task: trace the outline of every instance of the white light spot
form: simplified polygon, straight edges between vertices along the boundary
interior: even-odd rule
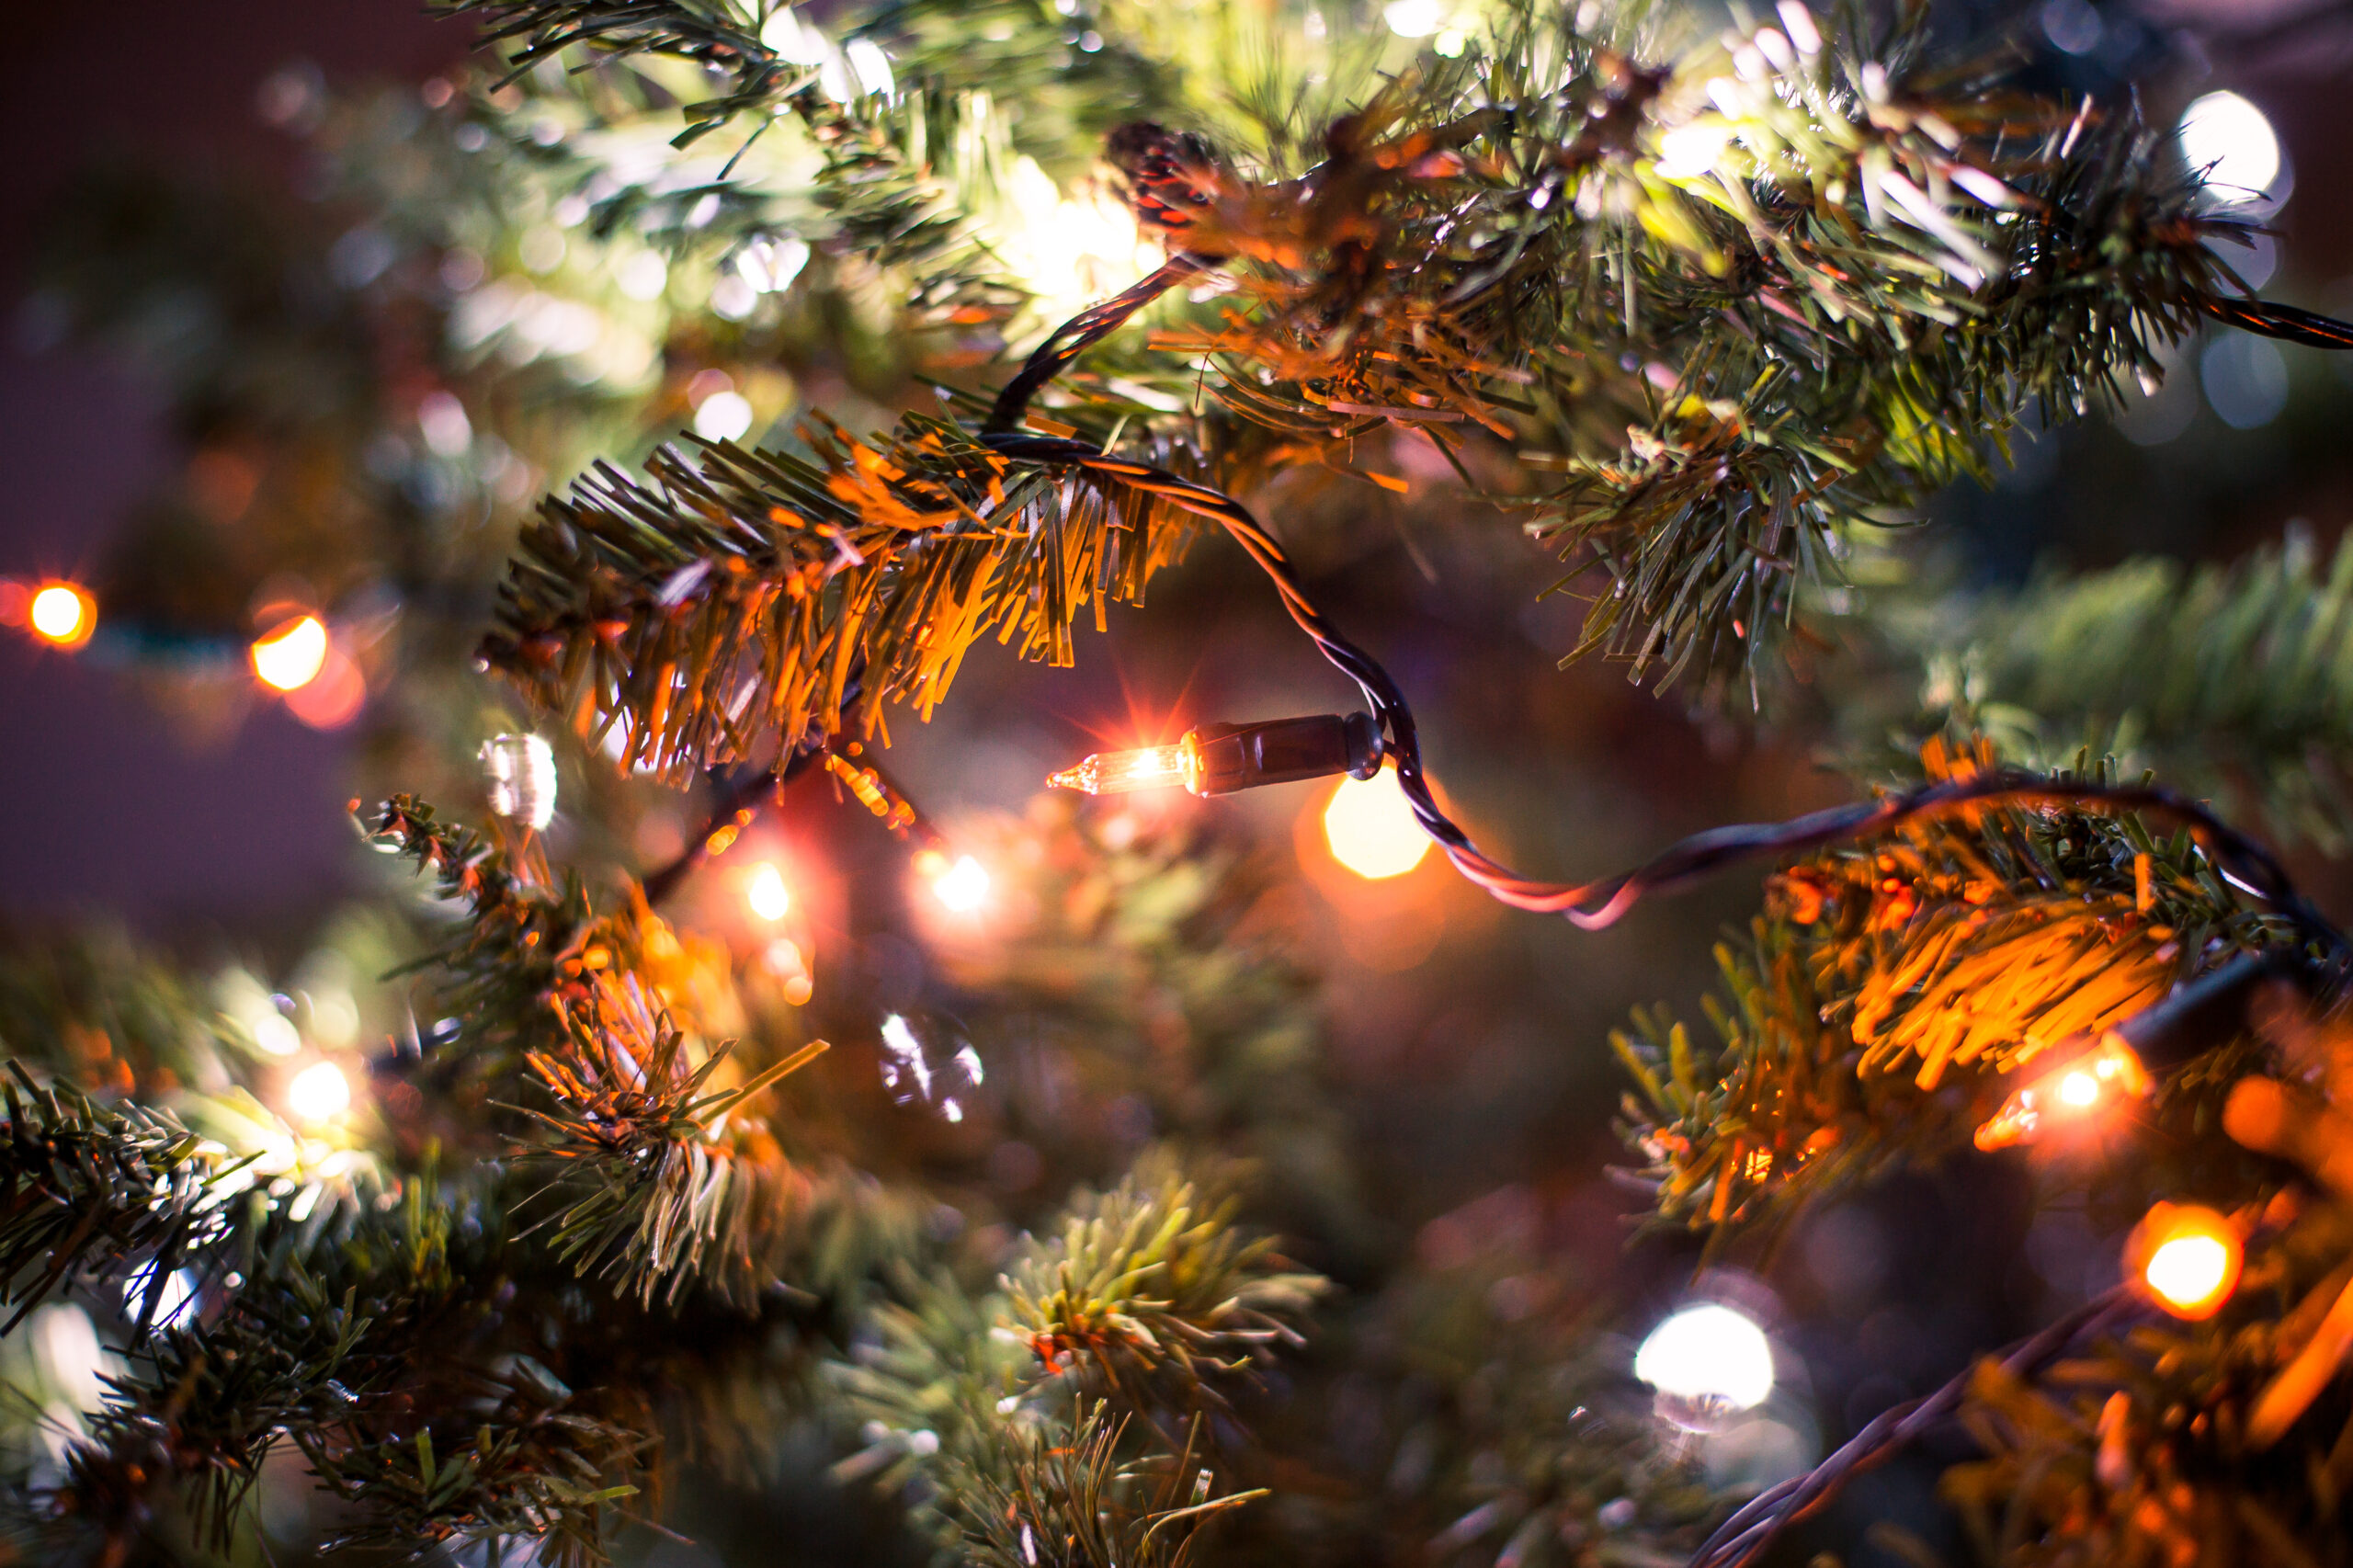
[[[762,863],[754,872],[746,888],[747,902],[754,914],[765,920],[774,921],[782,919],[791,907],[791,894],[778,868],[771,863]]]
[[[938,876],[933,884],[933,891],[943,905],[955,914],[974,913],[986,900],[992,884],[989,873],[975,858],[968,855],[959,858],[952,867]]]
[[[1761,1329],[1745,1315],[1718,1302],[1688,1307],[1666,1319],[1643,1342],[1635,1359],[1635,1376],[1659,1392],[1662,1414],[1677,1424],[1702,1430],[1727,1412],[1755,1408],[1771,1393],[1775,1382],[1771,1346]]]
[[[2279,141],[2268,119],[2253,103],[2236,94],[2222,90],[2196,98],[2184,112],[2175,132],[2184,158],[2193,171],[2202,172],[2209,187],[2229,205],[2257,202],[2273,194],[2272,187],[2281,172],[2282,161]]]
[[[1445,22],[1443,8],[1438,0],[1392,0],[1383,8],[1383,17],[1391,31],[1401,38],[1416,39],[1427,37],[1438,31]]]
[[[301,1049],[301,1035],[295,1026],[283,1016],[274,1011],[260,1013],[253,1020],[250,1031],[256,1046],[267,1054],[280,1056],[291,1055]]]
[[[697,434],[711,440],[732,440],[741,437],[749,429],[754,417],[752,406],[740,393],[729,391],[713,393],[696,409],[693,425]]]
[[[870,95],[887,96],[895,92],[895,81],[888,58],[881,48],[869,39],[858,37],[845,46],[844,53],[848,66],[863,91]]]
[[[621,293],[631,300],[649,301],[659,298],[666,288],[669,267],[661,256],[651,250],[642,250],[628,257],[616,270],[616,282]]]
[[[335,1062],[321,1061],[299,1072],[287,1086],[287,1106],[293,1118],[309,1125],[330,1121],[347,1108],[352,1099],[349,1085],[341,1069]]]

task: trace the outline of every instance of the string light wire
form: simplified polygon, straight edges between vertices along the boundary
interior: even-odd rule
[[[2058,781],[2001,769],[1777,823],[1725,826],[1692,835],[1631,871],[1589,882],[1563,883],[1526,877],[1487,856],[1440,808],[1424,771],[1414,715],[1401,689],[1379,661],[1339,631],[1313,602],[1282,546],[1245,506],[1222,492],[1076,438],[1015,429],[1036,391],[1167,288],[1209,264],[1181,256],[1129,290],[1081,314],[1048,338],[998,398],[980,438],[989,449],[1013,460],[1099,472],[1222,527],[1269,578],[1289,615],[1331,663],[1358,685],[1381,728],[1400,787],[1422,827],[1466,878],[1513,908],[1563,916],[1584,930],[1611,926],[1643,896],[1686,886],[1726,866],[1758,857],[1779,856],[1881,831],[1917,818],[1972,806],[2042,803],[2144,812],[2188,826],[2220,869],[2258,893],[2343,958],[2353,960],[2353,947],[2302,896],[2270,851],[2188,799],[2156,787]],[[2260,311],[2218,301],[2213,312],[2256,331],[2318,333],[2302,312],[2254,301]],[[2334,330],[2336,345],[2353,347],[2353,329],[2313,317]]]

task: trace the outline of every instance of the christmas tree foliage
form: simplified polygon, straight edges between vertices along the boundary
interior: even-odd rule
[[[119,166],[81,179],[47,226],[40,319],[135,356],[165,390],[188,460],[140,511],[97,581],[0,603],[39,637],[104,654],[173,711],[232,715],[258,681],[323,728],[365,714],[364,883],[291,962],[232,962],[92,924],[0,939],[0,1469],[7,1562],[668,1562],[712,1495],[781,1497],[824,1529],[755,1558],[1119,1568],[1255,1562],[1622,1564],[1797,1562],[1855,1475],[1936,1435],[1950,1549],[2002,1562],[2330,1563],[2347,1555],[2353,1294],[2351,943],[2292,878],[2348,842],[2350,550],[2288,542],[2198,566],[2154,557],[1968,594],[1890,533],[2162,382],[2190,339],[2353,347],[2353,327],[2249,290],[2227,261],[2262,225],[2124,93],[2058,95],[2030,61],[1937,30],[1924,8],[1430,3],[441,0],[481,51],[418,93],[275,79],[264,101],[308,147],[312,209]],[[1313,778],[1380,793],[1480,931],[1606,926],[1733,867],[1764,869],[1762,911],[1722,942],[1702,1028],[1653,1006],[1613,1033],[1641,1221],[1631,1258],[1691,1244],[1703,1305],[1631,1350],[1645,1290],[1592,1278],[1530,1198],[1557,1170],[1477,1201],[1382,1146],[1332,1056],[1310,905],[1231,809],[1047,795],[1004,815],[899,778],[892,740],[952,733],[972,690],[1069,691],[1010,663],[1082,666],[1082,634],[1133,627],[1154,588],[1206,648],[1230,596],[1287,613],[1302,689],[1329,662],[1368,710],[1106,749],[1055,782],[1222,795]],[[1461,685],[1325,594],[1315,535],[1404,510],[1517,565],[1516,597],[1583,600],[1571,646],[1703,715],[1836,737],[1847,805],[1697,835],[1600,881],[1540,882],[1480,850],[1440,790]],[[2126,1283],[2060,1302],[1926,1397],[1870,1414],[1836,1451],[1750,1466],[1774,1356],[1747,1315],[1785,1238],[1893,1178],[2006,1161],[2031,1196],[2112,1238]],[[1497,840],[1541,835],[1468,787],[1462,812]]]

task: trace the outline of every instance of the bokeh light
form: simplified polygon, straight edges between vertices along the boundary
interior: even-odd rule
[[[933,892],[942,904],[954,914],[971,914],[979,910],[987,900],[991,886],[991,878],[987,870],[972,855],[958,857],[953,864],[938,873],[932,881]]]
[[[791,892],[775,864],[764,862],[754,868],[746,882],[745,894],[747,903],[753,913],[761,919],[770,921],[781,920],[790,910],[792,902]]]
[[[77,647],[87,641],[96,624],[96,604],[84,590],[66,583],[50,583],[38,589],[31,597],[26,613],[27,625],[40,639],[61,647]]]
[[[1322,813],[1325,838],[1334,858],[1348,869],[1368,880],[1384,880],[1414,870],[1428,852],[1433,843],[1415,817],[1396,779],[1393,766],[1385,765],[1377,774],[1367,779],[1342,778],[1328,800]]]
[[[1691,1430],[1710,1430],[1728,1413],[1755,1408],[1771,1394],[1775,1382],[1772,1349],[1762,1329],[1745,1315],[1722,1303],[1710,1302],[1684,1308],[1665,1319],[1643,1342],[1635,1358],[1634,1375],[1657,1392],[1661,1415]]]
[[[287,1087],[287,1107],[296,1120],[313,1125],[330,1121],[348,1108],[352,1097],[349,1084],[341,1069],[333,1062],[321,1061],[303,1069],[291,1079]]]
[[[2231,205],[2257,202],[2282,193],[2273,189],[2282,173],[2282,156],[2278,138],[2268,118],[2250,101],[2235,93],[2219,90],[2199,97],[2186,108],[2177,127],[2176,137],[2185,161],[2193,171],[2203,171],[2208,186]]]
[[[2203,1206],[2158,1203],[2142,1223],[2128,1248],[2128,1256],[2140,1258],[2139,1277],[2153,1297],[2173,1315],[2194,1321],[2212,1316],[2235,1291],[2244,1259],[2244,1246],[2235,1227],[2222,1214]]]
[[[696,411],[692,424],[696,434],[710,440],[734,440],[745,435],[753,424],[754,413],[751,403],[740,393],[733,391],[720,391],[704,399]]]
[[[250,654],[255,674],[263,683],[281,692],[293,692],[314,681],[326,661],[329,641],[325,627],[315,616],[304,615],[269,632],[251,644]]]

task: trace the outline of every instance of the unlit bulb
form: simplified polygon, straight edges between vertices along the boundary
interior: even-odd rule
[[[753,913],[762,920],[780,921],[790,911],[792,902],[790,891],[778,868],[770,863],[763,863],[755,869],[746,886],[746,901]]]
[[[249,653],[256,675],[265,684],[282,692],[291,692],[309,685],[319,674],[325,662],[328,650],[328,638],[325,627],[316,617],[305,615],[270,632],[252,644]]]
[[[299,1121],[314,1125],[330,1121],[348,1108],[352,1097],[349,1085],[341,1069],[335,1062],[323,1061],[301,1070],[287,1085],[287,1103],[290,1112]]]
[[[1323,819],[1325,839],[1336,860],[1366,880],[1382,880],[1404,874],[1418,866],[1433,843],[1419,823],[1397,781],[1393,767],[1386,766],[1369,778],[1343,778],[1324,807]]]
[[[1639,1348],[1634,1364],[1635,1376],[1656,1391],[1660,1414],[1674,1424],[1696,1431],[1712,1430],[1728,1415],[1757,1406],[1770,1395],[1775,1382],[1771,1346],[1758,1325],[1739,1312],[1719,1303],[1705,1303],[1679,1310],[1654,1329]]]

